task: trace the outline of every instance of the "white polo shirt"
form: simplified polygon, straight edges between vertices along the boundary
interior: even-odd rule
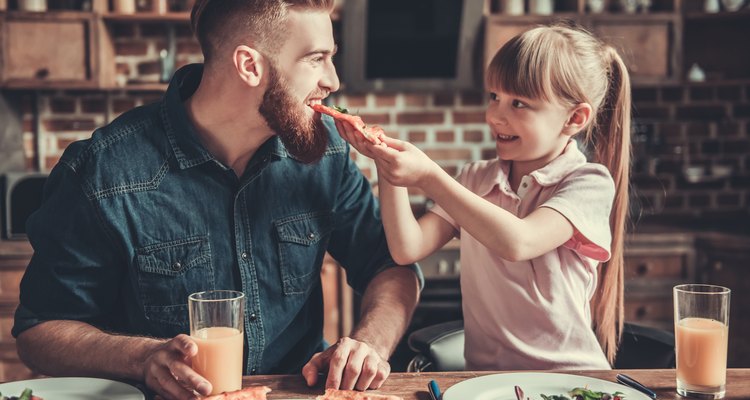
[[[609,365],[593,331],[589,302],[596,290],[598,264],[610,258],[611,235],[609,222],[614,193],[614,183],[607,169],[599,164],[589,163],[572,140],[561,155],[544,167],[523,177],[517,194],[510,189],[509,175],[510,163],[499,159],[475,162],[464,166],[457,180],[475,193],[522,219],[541,206],[552,208],[567,218],[575,228],[574,236],[561,247],[530,260],[514,262],[499,257],[464,230],[438,205],[430,210],[450,223],[460,232],[462,304],[465,328],[465,357],[468,370],[610,369]]]

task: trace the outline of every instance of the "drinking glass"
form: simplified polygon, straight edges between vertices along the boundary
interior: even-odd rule
[[[226,290],[216,290],[190,294],[188,299],[189,307],[190,335],[198,347],[198,354],[192,358],[192,368],[212,384],[212,395],[238,390],[242,389],[242,377],[244,330],[244,310],[245,296],[242,292]]]
[[[675,346],[677,365],[677,391],[681,396],[720,399],[725,395],[728,337],[730,290],[720,286],[697,284],[686,284],[673,287],[674,298]]]

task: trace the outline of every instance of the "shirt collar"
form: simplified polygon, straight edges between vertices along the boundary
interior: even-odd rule
[[[577,142],[571,139],[568,143],[563,151],[559,156],[543,167],[528,174],[542,186],[550,186],[556,184],[573,171],[587,163],[586,156],[579,150]],[[483,177],[478,187],[477,195],[484,196],[488,194],[497,186],[503,192],[510,193],[509,182],[509,175],[511,162],[507,160],[495,159],[488,163],[487,173]]]
[[[201,143],[194,127],[190,121],[183,101],[190,97],[198,87],[203,73],[203,64],[189,64],[176,71],[170,82],[161,104],[161,116],[169,142],[179,165],[180,169],[186,169],[216,159]],[[274,136],[263,144],[254,157],[272,154],[280,158],[286,157],[287,153],[278,136]]]

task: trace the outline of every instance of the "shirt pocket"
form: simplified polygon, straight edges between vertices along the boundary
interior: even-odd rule
[[[310,212],[283,218],[274,222],[278,243],[278,252],[282,289],[284,295],[295,295],[307,293],[312,287],[320,273],[321,264],[325,253],[326,244],[332,230],[330,213],[324,212]]]
[[[187,304],[188,297],[191,293],[214,289],[214,276],[211,261],[210,243],[207,236],[195,236],[149,245],[138,249],[136,256],[139,292],[143,305],[146,319],[162,324],[167,324],[171,327],[164,327],[166,336],[174,336],[170,333],[185,333],[189,330]]]

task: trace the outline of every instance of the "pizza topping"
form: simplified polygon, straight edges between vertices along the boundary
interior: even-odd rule
[[[316,397],[316,400],[404,400],[400,397],[391,395],[385,395],[362,392],[352,390],[348,390],[326,389],[325,395]]]
[[[247,387],[240,390],[218,394],[203,398],[203,400],[267,400],[266,394],[272,390],[266,386],[253,386],[251,387]]]
[[[317,112],[328,115],[337,120],[347,122],[357,130],[367,140],[373,144],[378,145],[382,144],[382,137],[385,136],[385,131],[379,126],[367,126],[359,116],[349,114],[349,110],[345,108],[334,106],[330,107],[320,104],[312,104],[311,108]]]

